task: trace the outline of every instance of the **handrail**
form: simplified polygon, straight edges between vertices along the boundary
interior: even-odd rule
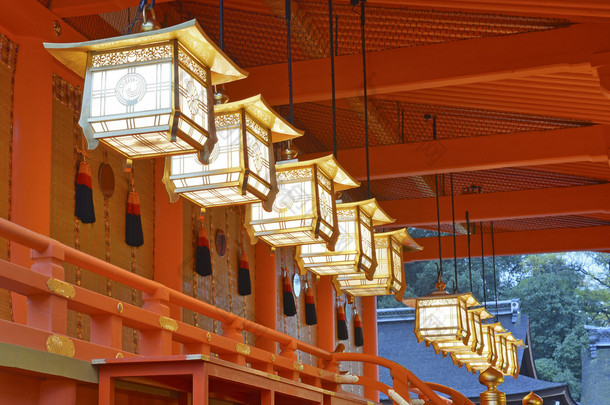
[[[412,386],[418,389],[433,402],[440,405],[444,402],[430,387],[434,385],[439,392],[445,392],[457,400],[456,404],[471,404],[464,396],[446,387],[435,384],[427,385],[417,378],[414,374],[404,367],[392,361],[373,355],[358,353],[332,353],[315,346],[308,344],[276,330],[243,318],[231,313],[172,289],[158,282],[148,279],[71,247],[65,245],[49,237],[37,233],[0,217],[0,236],[32,249],[42,254],[50,248],[58,248],[60,258],[63,252],[63,261],[91,271],[105,277],[152,295],[160,291],[168,298],[168,302],[189,309],[230,326],[234,325],[240,330],[244,330],[279,343],[290,351],[299,350],[317,357],[331,364],[340,361],[355,361],[374,364],[388,368],[393,372],[395,379],[407,386]],[[381,388],[380,384],[372,384],[365,379],[366,385],[374,389]]]

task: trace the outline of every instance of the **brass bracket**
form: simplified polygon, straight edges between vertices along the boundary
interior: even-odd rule
[[[56,335],[50,335],[46,341],[46,348],[49,353],[57,354],[71,358],[73,358],[75,353],[75,347],[73,341],[69,338],[64,336]]]
[[[241,354],[244,355],[249,355],[251,351],[250,347],[248,345],[241,343],[237,343],[236,346],[236,351]]]
[[[159,324],[162,329],[168,330],[174,332],[178,330],[178,325],[177,321],[165,316],[160,316],[159,319]]]
[[[75,290],[73,286],[61,280],[53,278],[49,278],[47,281],[47,286],[50,291],[55,294],[63,297],[69,299],[75,298]]]
[[[298,362],[294,362],[293,365],[294,369],[297,371],[303,371],[304,369],[304,365],[302,363]]]
[[[268,378],[276,381],[281,381],[281,380],[280,376],[273,374],[267,374]]]

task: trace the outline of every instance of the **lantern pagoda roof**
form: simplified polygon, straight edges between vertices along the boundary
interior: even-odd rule
[[[81,77],[85,76],[87,64],[87,54],[91,51],[104,51],[114,49],[138,46],[176,39],[189,51],[210,68],[212,84],[216,85],[242,79],[248,76],[247,72],[235,64],[208,36],[195,19],[177,25],[157,30],[83,42],[71,43],[44,43],[45,48],[57,59]]]
[[[232,111],[243,108],[249,113],[258,119],[271,130],[273,143],[278,142],[302,136],[304,131],[297,129],[289,123],[280,115],[270,107],[261,94],[249,98],[222,104],[216,104],[214,108],[215,114]]]
[[[319,158],[302,161],[288,161],[285,163],[278,162],[279,167],[288,169],[297,168],[310,165],[316,165],[326,172],[334,182],[334,186],[335,192],[357,187],[361,184],[357,181],[341,167],[332,154]]]
[[[396,221],[392,218],[391,218],[380,206],[375,198],[366,200],[346,203],[341,203],[340,206],[342,208],[347,208],[359,206],[363,210],[368,213],[371,217],[373,222],[373,226],[377,226],[390,224]]]
[[[407,228],[403,228],[395,230],[381,233],[375,233],[375,237],[383,237],[392,236],[397,238],[403,246],[403,250],[406,252],[409,252],[423,249],[423,247],[413,240],[409,234]]]

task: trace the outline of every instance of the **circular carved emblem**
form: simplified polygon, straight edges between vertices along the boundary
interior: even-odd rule
[[[263,164],[263,158],[262,153],[258,144],[256,142],[252,147],[252,154],[254,167],[257,173],[258,173],[262,170]]]
[[[134,73],[129,73],[120,79],[115,88],[115,94],[120,103],[126,106],[133,106],[142,100],[146,92],[146,81],[140,74]]]
[[[197,115],[199,108],[199,94],[195,85],[193,81],[189,80],[186,85],[186,93],[185,97],[189,110],[193,116]]]
[[[294,202],[294,196],[289,190],[284,188],[279,191],[277,195],[272,208],[276,212],[281,214],[289,210],[292,206]]]

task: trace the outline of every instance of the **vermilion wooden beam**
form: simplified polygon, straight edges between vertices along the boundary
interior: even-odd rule
[[[573,251],[583,251],[606,250],[610,249],[610,226],[601,226],[597,227],[551,229],[517,232],[496,232],[494,236],[495,240],[495,254],[499,256]],[[433,237],[415,239],[424,249],[420,251],[410,252],[403,254],[404,262],[434,260],[438,260],[438,239]],[[442,251],[442,256],[445,260],[454,258],[452,236],[441,237]],[[457,258],[468,258],[467,241],[467,235],[457,236]],[[471,238],[471,254],[473,258],[480,257],[481,251],[480,234],[474,234]],[[491,235],[488,233],[484,235],[485,251],[486,256],[491,256]]]
[[[610,126],[596,126],[544,131],[537,131],[474,137],[469,137],[379,146],[370,148],[370,164],[371,180],[410,176],[419,176],[432,174],[494,169],[506,167],[534,166],[551,164],[577,162],[608,162],[610,145]],[[365,159],[365,148],[340,150],[337,157],[341,165],[357,180],[366,180]],[[305,160],[329,154],[333,152],[325,152],[303,156],[298,159]]]
[[[369,96],[391,93],[497,80],[568,71],[573,68],[590,66],[592,55],[608,50],[606,38],[610,35],[610,25],[593,23],[575,25],[571,27],[540,32],[496,37],[481,38],[423,46],[392,49],[367,53],[367,63]],[[229,94],[236,100],[261,93],[271,105],[288,104],[288,81],[286,63],[248,68],[250,74],[247,80],[239,81],[228,85]],[[293,62],[294,101],[298,103],[331,99],[330,72],[330,58]],[[336,57],[336,98],[362,96],[362,79],[360,70],[353,68],[361,65],[361,55],[348,55]]]
[[[610,213],[610,184],[588,186],[552,188],[518,191],[463,195],[455,195],[455,218],[457,222],[465,223],[465,211],[469,210],[469,217],[471,221],[490,221],[537,217],[576,215],[599,213]],[[381,206],[389,216],[396,219],[392,226],[408,226],[415,227],[437,224],[435,198],[421,198],[417,199],[381,201]],[[451,197],[439,197],[441,223],[451,223]],[[455,191],[460,194],[460,189]]]

